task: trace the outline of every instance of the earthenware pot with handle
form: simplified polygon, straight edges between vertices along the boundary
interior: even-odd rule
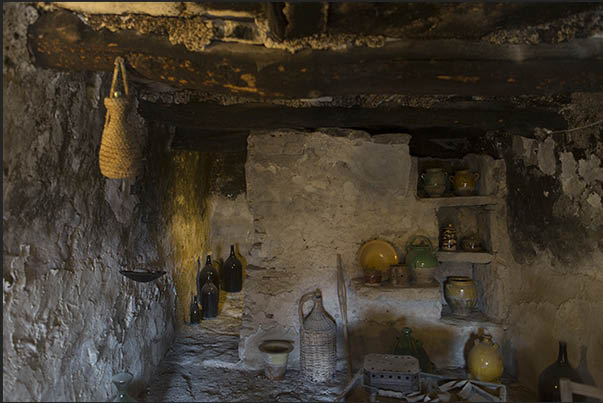
[[[468,170],[457,170],[454,176],[450,176],[450,181],[452,182],[453,186],[454,193],[458,196],[467,196],[474,195],[476,190],[476,183],[480,176],[478,172],[471,172]]]
[[[427,194],[431,197],[439,197],[443,195],[446,189],[446,185],[447,175],[441,168],[430,168],[420,175],[420,177],[423,181],[423,188]]]

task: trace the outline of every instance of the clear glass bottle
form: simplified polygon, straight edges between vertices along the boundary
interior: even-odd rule
[[[222,288],[224,291],[236,293],[242,291],[242,264],[238,258],[236,257],[234,245],[230,245],[230,255],[224,263],[222,271]]]
[[[210,272],[208,270],[207,276],[201,291],[201,295],[202,315],[203,319],[211,319],[217,317],[218,313],[219,295],[219,291],[215,284],[213,283]]]

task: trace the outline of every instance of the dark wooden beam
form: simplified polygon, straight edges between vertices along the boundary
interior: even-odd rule
[[[195,89],[256,97],[303,98],[332,95],[385,94],[428,95],[439,94],[506,96],[528,94],[546,95],[579,91],[603,91],[603,38],[592,38],[554,45],[493,45],[488,43],[452,40],[396,41],[379,48],[356,47],[345,51],[305,50],[292,55],[287,51],[250,45],[222,43],[213,45],[202,52],[190,52],[182,45],[174,46],[164,37],[153,35],[142,35],[129,31],[110,32],[106,30],[94,31],[76,16],[65,12],[56,12],[43,15],[30,27],[29,44],[38,66],[71,71],[112,71],[115,56],[124,56],[132,77],[168,84],[176,88]]]
[[[527,108],[519,108],[506,104],[469,102],[429,108],[403,107],[392,109],[378,108],[313,107],[299,108],[267,103],[249,103],[224,106],[214,103],[162,104],[140,100],[139,105],[139,112],[146,120],[162,122],[179,127],[200,128],[206,130],[237,130],[295,128],[301,129],[327,127],[356,128],[375,130],[383,127],[410,130],[436,127],[478,129],[482,130],[513,129],[531,130],[540,127],[558,130],[567,128],[567,121],[556,112],[537,107]]]
[[[246,140],[249,133],[249,130],[209,130],[177,127],[175,134],[170,145],[171,150],[183,150],[205,152],[217,152],[221,153],[244,152],[247,148],[247,144]]]

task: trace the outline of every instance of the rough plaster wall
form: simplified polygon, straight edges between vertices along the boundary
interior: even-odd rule
[[[426,234],[437,244],[438,225],[435,208],[415,199],[416,169],[410,158],[406,135],[370,138],[366,133],[350,130],[327,130],[311,133],[281,130],[267,133],[257,132],[248,137],[248,157],[246,168],[248,205],[254,220],[253,245],[250,252],[240,349],[241,356],[250,366],[260,365],[256,346],[265,338],[283,338],[293,340],[296,348],[290,356],[291,364],[296,366],[299,355],[299,326],[297,304],[301,295],[317,288],[322,290],[327,311],[341,324],[336,286],[336,254],[341,254],[348,287],[349,318],[353,335],[354,357],[360,360],[365,352],[390,352],[398,332],[403,326],[412,325],[438,365],[464,365],[463,348],[471,332],[477,331],[474,325],[450,326],[440,321],[442,299],[438,289],[388,291],[358,286],[351,279],[363,275],[355,257],[363,241],[376,238],[388,240],[396,247],[399,256],[403,258],[406,242],[417,233]],[[340,327],[339,338],[339,356],[343,357],[343,341]],[[491,329],[498,340],[502,339],[502,328]]]
[[[244,269],[244,273],[247,265],[247,257],[252,246],[253,234],[253,217],[249,211],[246,196],[243,192],[235,198],[229,198],[218,194],[214,194],[210,197],[209,202],[211,207],[210,226],[210,249],[215,259],[221,264],[228,258],[230,251],[230,245],[235,245],[235,251],[239,259],[243,263]]]
[[[508,248],[514,252],[507,257],[512,276],[505,282],[511,293],[509,322],[513,330],[514,365],[522,383],[535,389],[539,373],[556,359],[558,340],[567,340],[570,363],[577,367],[580,357],[580,346],[587,346],[587,362],[592,375],[599,386],[603,386],[603,308],[601,301],[603,293],[603,212],[601,201],[603,194],[603,130],[598,126],[565,133],[538,132],[535,136],[513,138],[512,150],[507,157],[510,172],[508,176],[510,210]],[[565,112],[572,127],[582,127],[603,118],[603,94],[574,94],[571,103]]]
[[[37,11],[26,4],[3,4],[3,176],[4,190],[3,285],[3,397],[15,401],[107,401],[115,392],[110,379],[114,373],[125,370],[134,374],[133,395],[140,391],[172,341],[176,314],[177,267],[191,252],[186,248],[201,247],[207,237],[205,233],[190,229],[195,220],[203,221],[195,202],[204,194],[190,190],[199,177],[177,180],[183,172],[203,172],[196,154],[173,158],[151,142],[149,153],[162,158],[146,162],[144,174],[136,181],[129,181],[122,191],[120,181],[106,179],[100,175],[97,156],[105,115],[102,99],[108,92],[110,76],[93,74],[66,74],[36,69],[30,62],[25,42],[27,26],[37,19]],[[135,283],[117,272],[124,265],[167,270],[168,274],[151,283]],[[143,122],[137,119],[135,123],[142,138],[148,137]],[[183,205],[187,220],[174,214]],[[196,193],[197,198],[183,199],[188,193]]]
[[[164,202],[162,206],[162,213],[165,217],[165,238],[168,242],[166,248],[169,252],[169,256],[174,268],[174,278],[177,294],[177,325],[190,321],[190,308],[191,295],[196,295],[197,291],[196,286],[197,258],[202,258],[208,251],[209,227],[209,209],[207,198],[209,185],[207,156],[200,153],[190,152],[176,152],[170,155],[159,173],[165,183],[161,188],[166,189]]]

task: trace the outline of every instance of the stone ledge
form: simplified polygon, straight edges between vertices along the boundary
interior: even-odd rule
[[[397,301],[427,301],[435,300],[439,301],[441,297],[440,287],[438,283],[428,286],[413,285],[405,287],[394,287],[389,284],[383,284],[380,286],[365,286],[362,278],[354,278],[350,284],[350,288],[355,291],[355,294],[360,297],[367,297],[371,299],[376,299],[385,298]]]
[[[439,251],[435,253],[437,257],[440,262],[456,262],[465,263],[488,264],[494,259],[494,255],[486,252],[457,252]]]
[[[469,316],[465,317],[457,316],[453,315],[450,309],[447,305],[442,305],[442,312],[441,321],[446,324],[454,326],[467,327],[465,326],[476,327],[485,327],[489,328],[494,327],[502,327],[502,324],[498,323],[493,320],[489,318],[483,313],[479,311],[473,311]]]
[[[500,200],[496,197],[492,196],[468,196],[464,197],[458,196],[453,197],[447,197],[425,198],[418,198],[418,201],[425,204],[430,205],[436,208],[443,207],[466,206],[477,206],[494,205],[498,204]]]

